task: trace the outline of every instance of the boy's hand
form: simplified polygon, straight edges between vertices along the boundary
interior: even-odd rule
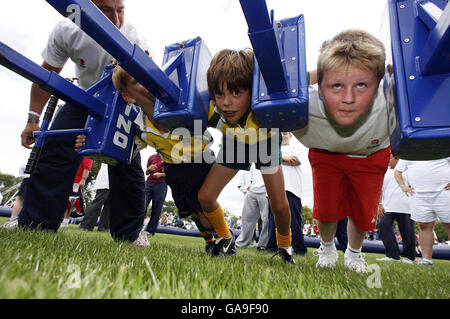
[[[75,152],[77,152],[79,148],[83,146],[85,144],[86,140],[86,136],[82,135],[78,135],[75,142]]]

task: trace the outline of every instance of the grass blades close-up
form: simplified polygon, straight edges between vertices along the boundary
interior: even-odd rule
[[[365,274],[354,273],[343,266],[343,254],[339,251],[339,261],[335,269],[319,269],[315,267],[317,259],[312,253],[314,249],[309,248],[305,257],[296,256],[296,265],[284,264],[278,256],[272,257],[271,253],[258,251],[254,248],[238,249],[236,256],[212,258],[204,252],[204,244],[201,238],[158,233],[150,238],[151,247],[139,248],[128,242],[114,242],[108,232],[80,232],[74,224],[55,233],[33,231],[0,229],[0,299],[190,299],[405,299],[450,299],[450,264],[448,260],[434,260],[435,266],[422,266],[376,261],[384,255],[365,253],[366,260],[369,265],[369,272]],[[8,219],[0,217],[0,225]]]

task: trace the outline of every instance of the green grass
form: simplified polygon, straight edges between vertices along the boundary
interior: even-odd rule
[[[366,261],[376,270],[366,274],[358,274],[344,268],[342,252],[335,270],[314,268],[316,260],[310,248],[305,257],[296,257],[296,265],[283,264],[280,259],[266,252],[258,252],[255,248],[239,249],[236,256],[225,258],[211,258],[202,251],[204,246],[202,238],[160,234],[150,238],[151,248],[138,248],[127,242],[114,242],[108,233],[78,231],[77,226],[71,225],[57,233],[35,232],[20,230],[0,230],[0,299],[73,298],[123,299],[130,298],[205,299],[230,298],[245,299],[378,298],[419,298],[448,299],[450,295],[450,263],[446,260],[435,260],[435,267],[422,267],[398,263],[384,263],[374,260],[382,255],[366,253]],[[0,218],[0,223],[5,222],[7,218]]]

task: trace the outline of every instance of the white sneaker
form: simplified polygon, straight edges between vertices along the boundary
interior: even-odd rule
[[[435,264],[430,260],[428,260],[423,258],[419,260],[415,263],[417,265],[432,266]]]
[[[409,264],[413,264],[413,261],[408,258],[402,257],[400,261],[403,263]]]
[[[148,240],[147,235],[148,237],[148,232],[143,229],[142,229],[139,234],[138,238],[134,241],[134,244],[138,247],[145,248],[143,247],[148,247],[150,246],[150,242]]]
[[[382,261],[389,261],[397,262],[401,261],[390,257],[384,257],[382,258],[378,258],[375,260]]]
[[[338,259],[338,255],[337,250],[334,244],[330,247],[323,246],[322,243],[318,249],[312,252],[314,256],[319,256],[319,258],[316,264],[316,267],[326,267],[331,268],[335,267],[336,264]]]
[[[344,255],[344,265],[349,269],[353,270],[357,272],[363,273],[367,272],[367,264],[365,260],[363,255],[360,253],[354,253],[347,249]]]
[[[17,228],[18,226],[18,217],[16,216],[17,217],[13,217],[5,223],[0,226],[0,228],[7,229],[11,230]]]
[[[60,225],[60,229],[62,227],[68,227],[69,223],[69,220],[71,219],[68,219],[64,218]]]

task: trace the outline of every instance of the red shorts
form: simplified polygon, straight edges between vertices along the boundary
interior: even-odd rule
[[[348,216],[352,218],[359,229],[363,231],[368,231],[376,228],[378,205],[380,198],[384,177],[388,166],[390,154],[390,146],[373,154],[365,158],[358,158],[330,152],[318,149],[309,149],[309,160],[312,168],[314,200],[313,217],[319,221],[328,222],[338,221]]]

